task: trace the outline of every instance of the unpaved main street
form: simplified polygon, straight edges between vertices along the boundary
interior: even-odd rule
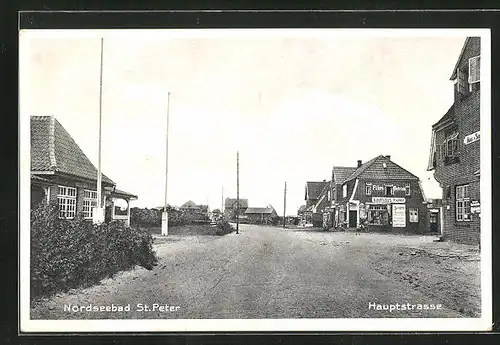
[[[151,271],[140,268],[121,273],[90,288],[74,290],[36,303],[31,309],[31,319],[74,319],[145,318],[152,319],[173,318],[182,319],[205,318],[342,318],[415,317],[459,317],[478,316],[479,300],[479,264],[477,252],[473,250],[469,253],[462,248],[453,256],[448,245],[414,237],[374,234],[328,233],[246,225],[240,225],[240,234],[232,234],[221,237],[200,236],[160,238],[155,246],[160,263]],[[78,307],[130,307],[130,311],[72,311]],[[418,310],[418,304],[441,304],[441,309]],[[392,304],[400,310],[376,310],[378,304]],[[401,310],[403,304],[410,308],[414,310]]]

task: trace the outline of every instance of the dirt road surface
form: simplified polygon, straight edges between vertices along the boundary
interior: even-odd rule
[[[222,237],[206,236],[171,237],[158,240],[155,246],[159,260],[158,266],[149,271],[139,267],[103,281],[98,285],[89,288],[72,290],[35,303],[31,309],[31,319],[126,319],[295,318],[459,317],[478,316],[479,296],[479,260],[474,251],[463,257],[450,255],[450,249],[428,239],[398,237],[393,235],[327,233],[304,230],[240,225],[240,234],[233,233]],[[377,310],[377,305],[399,305],[399,310]],[[440,309],[419,310],[418,304],[436,305],[441,305]],[[104,311],[85,310],[104,307]],[[453,260],[462,260],[458,267]]]

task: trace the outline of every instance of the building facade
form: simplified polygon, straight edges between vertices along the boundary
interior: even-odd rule
[[[224,207],[224,211],[223,213],[225,218],[229,220],[235,220],[237,215],[242,216],[244,216],[245,212],[248,207],[248,199],[239,199],[239,206],[238,204],[238,200],[235,198],[226,198],[225,200]]]
[[[333,167],[332,180],[332,205],[330,209],[333,226],[341,226],[349,228],[357,228],[364,225],[373,230],[380,230],[394,232],[421,233],[428,232],[428,219],[427,204],[419,178],[392,161],[390,156],[380,155],[363,164],[359,160],[357,167]]]
[[[480,240],[480,79],[480,37],[468,37],[465,42],[452,73],[450,80],[454,81],[454,103],[439,121],[432,126],[432,136],[428,170],[434,172],[434,177],[442,189],[442,234],[443,238],[462,243],[477,244]]]
[[[274,218],[278,217],[277,213],[271,205],[266,207],[248,207],[245,212],[246,220],[248,223],[259,224],[271,224]]]
[[[97,204],[97,170],[66,130],[53,116],[32,116],[30,120],[31,132],[31,206],[35,207],[39,202],[58,205],[60,218],[71,219],[78,217],[92,221],[94,208]],[[105,207],[105,221],[119,220],[130,226],[130,201],[137,199],[135,195],[116,189],[116,184],[103,173],[102,178],[102,188],[101,192],[102,202]]]
[[[326,192],[326,189],[329,184],[330,183],[325,180],[319,182],[315,181],[310,181],[306,182],[305,191],[305,209],[302,213],[302,222],[306,224],[311,224],[315,226],[321,226],[323,217],[322,213],[323,209],[327,206],[324,196]]]

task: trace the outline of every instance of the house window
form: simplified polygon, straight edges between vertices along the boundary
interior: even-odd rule
[[[343,196],[344,198],[347,197],[347,184],[344,184],[343,187]]]
[[[365,187],[365,194],[367,195],[371,195],[372,193],[372,185],[371,183],[367,183]]]
[[[459,149],[458,136],[458,132],[455,131],[447,135],[443,143],[441,151],[442,151],[442,157],[445,165],[455,163],[457,163],[459,158]]]
[[[458,132],[454,132],[454,133],[448,136],[445,140],[445,153],[447,157],[454,157],[457,155],[458,151]]]
[[[388,196],[393,196],[394,194],[393,186],[392,185],[390,186],[386,185],[385,188],[385,195]]]
[[[469,185],[461,185],[456,187],[456,221],[470,221],[470,202],[469,189]]]
[[[408,196],[409,196],[411,191],[410,189],[410,185],[408,182],[405,186],[405,195]]]
[[[58,186],[58,197],[59,213],[59,217],[62,218],[71,219],[75,217],[76,213],[76,188],[63,186]]]
[[[331,190],[328,190],[328,194],[327,198],[329,198],[326,200],[331,201]]]
[[[93,214],[93,208],[97,206],[97,192],[95,191],[88,190],[84,190],[83,207],[83,217],[87,219],[91,219]]]
[[[409,211],[409,222],[416,223],[418,222],[418,209],[416,208],[410,208]]]

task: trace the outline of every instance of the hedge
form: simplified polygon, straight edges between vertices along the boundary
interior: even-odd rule
[[[129,269],[138,264],[150,270],[158,262],[152,247],[153,239],[146,229],[139,228],[135,229],[116,221],[99,225],[93,225],[91,221],[79,218],[71,220],[58,219],[57,205],[48,205],[40,204],[31,210],[31,299],[41,296],[47,296],[59,291],[65,291],[72,288],[91,285],[122,270]]]
[[[130,214],[132,226],[147,227],[147,228],[156,227],[161,227],[162,214],[163,210],[142,208],[131,208],[131,212]],[[210,219],[205,215],[193,212],[186,212],[173,209],[169,207],[168,210],[168,220],[169,226],[177,226],[197,224],[210,223]]]

